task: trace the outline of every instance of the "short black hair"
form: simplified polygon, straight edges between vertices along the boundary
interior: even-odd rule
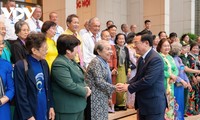
[[[51,27],[56,26],[56,23],[52,21],[45,21],[43,25],[42,26],[41,32],[45,34],[46,34],[46,33],[50,28]]]
[[[166,33],[165,31],[160,31],[158,34],[159,38],[162,33],[163,33],[167,34]]]
[[[113,24],[115,23],[111,20],[108,20],[106,23],[107,26],[109,22],[112,22]]]
[[[78,39],[73,35],[69,35],[63,34],[61,35],[60,35],[57,41],[57,49],[59,54],[61,55],[65,55],[66,54],[66,50],[71,50],[69,51],[73,52],[75,47],[79,45],[81,44],[79,43],[81,43],[79,39]]]
[[[125,44],[126,42],[126,38],[125,34],[121,33],[118,33],[115,38],[114,43],[117,44],[118,38],[120,35],[123,35],[125,39]]]
[[[175,32],[171,32],[173,33],[170,33],[169,38],[176,37],[177,37],[177,34]]]
[[[143,34],[145,35],[138,35],[136,36],[141,36],[141,42],[149,41],[147,42],[149,42],[149,46],[153,46],[153,36],[148,34]]]
[[[145,20],[144,24],[145,22],[145,24],[152,21],[149,20]]]
[[[79,17],[75,14],[71,14],[67,17],[66,22],[67,23],[71,23],[73,18],[77,18]]]
[[[116,25],[111,25],[106,29],[108,30],[114,27],[117,28]]]
[[[46,43],[46,38],[44,34],[42,33],[31,32],[27,37],[26,40],[26,48],[29,54],[32,54],[32,49],[31,51],[32,48],[39,49],[42,45],[45,41]]]

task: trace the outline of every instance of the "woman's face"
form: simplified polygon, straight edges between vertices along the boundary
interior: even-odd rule
[[[194,46],[193,47],[191,50],[191,53],[197,55],[199,54],[199,49],[198,45]]]
[[[181,52],[183,54],[185,54],[189,52],[190,46],[189,45],[187,46],[183,46]]]
[[[47,33],[50,38],[54,37],[56,33],[56,26],[52,26],[47,30],[46,34]]]
[[[161,39],[165,38],[166,40],[167,36],[166,33],[162,32],[160,35],[160,39]]]
[[[157,46],[160,40],[159,37],[155,36],[157,37],[153,40],[153,45]]]
[[[124,35],[119,35],[117,40],[117,44],[120,46],[124,46],[125,42],[125,38]]]
[[[104,47],[102,51],[97,51],[100,57],[101,56],[105,61],[109,61],[112,54],[112,50],[111,45],[107,42],[105,43],[104,43],[103,47]]]
[[[184,41],[187,43],[189,43],[189,37],[190,36],[186,35],[183,40]]]
[[[26,24],[22,25],[21,30],[18,34],[17,33],[18,37],[22,40],[25,40],[27,37],[30,31],[28,26],[29,25]]]
[[[169,52],[171,48],[170,49],[170,45],[168,41],[166,41],[162,44],[161,48],[160,52],[161,50],[161,54],[162,53],[165,55],[167,55]]]
[[[0,54],[1,56],[4,46],[4,42],[3,37],[4,36],[0,35]]]
[[[42,43],[41,47],[38,49],[32,48],[33,54],[34,55],[36,59],[40,60],[45,59],[47,53],[48,47],[46,42],[45,42],[43,43]]]

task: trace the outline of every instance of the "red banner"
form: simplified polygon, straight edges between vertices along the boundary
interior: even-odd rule
[[[77,0],[76,3],[76,7],[77,9],[83,7],[89,7],[91,2],[89,1],[91,0]]]

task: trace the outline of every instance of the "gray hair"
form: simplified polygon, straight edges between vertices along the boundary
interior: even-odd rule
[[[88,22],[88,25],[91,26],[94,21],[99,21],[99,18],[95,17],[91,18]]]
[[[182,46],[179,42],[175,42],[171,44],[171,48],[170,53],[172,56],[180,55],[179,54],[182,48]]]
[[[20,32],[23,25],[27,25],[30,30],[28,23],[24,22],[26,21],[20,20],[16,23],[15,24],[15,33],[16,35]]]
[[[105,40],[101,40],[99,41],[95,44],[94,51],[93,53],[96,55],[99,55],[97,51],[101,51],[99,52],[103,51],[104,47],[104,44],[109,42]]]

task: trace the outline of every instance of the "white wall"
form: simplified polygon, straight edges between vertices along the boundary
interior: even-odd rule
[[[138,32],[144,29],[143,10],[143,0],[129,0],[127,1],[128,11],[127,22],[129,26],[133,24],[136,24],[137,26],[137,27],[136,31]]]
[[[101,30],[105,29],[106,27],[106,23],[108,20],[112,20],[117,27],[117,32],[121,32],[121,24],[126,23],[127,23],[127,18],[128,14],[127,7],[127,0],[96,0],[97,4],[96,6],[97,8],[96,7],[97,13],[97,17],[100,19],[101,23]]]
[[[195,17],[194,18],[195,12],[195,0],[171,0],[170,7],[170,32],[176,32],[179,37],[183,35],[181,34],[187,33],[189,32],[194,33]]]

